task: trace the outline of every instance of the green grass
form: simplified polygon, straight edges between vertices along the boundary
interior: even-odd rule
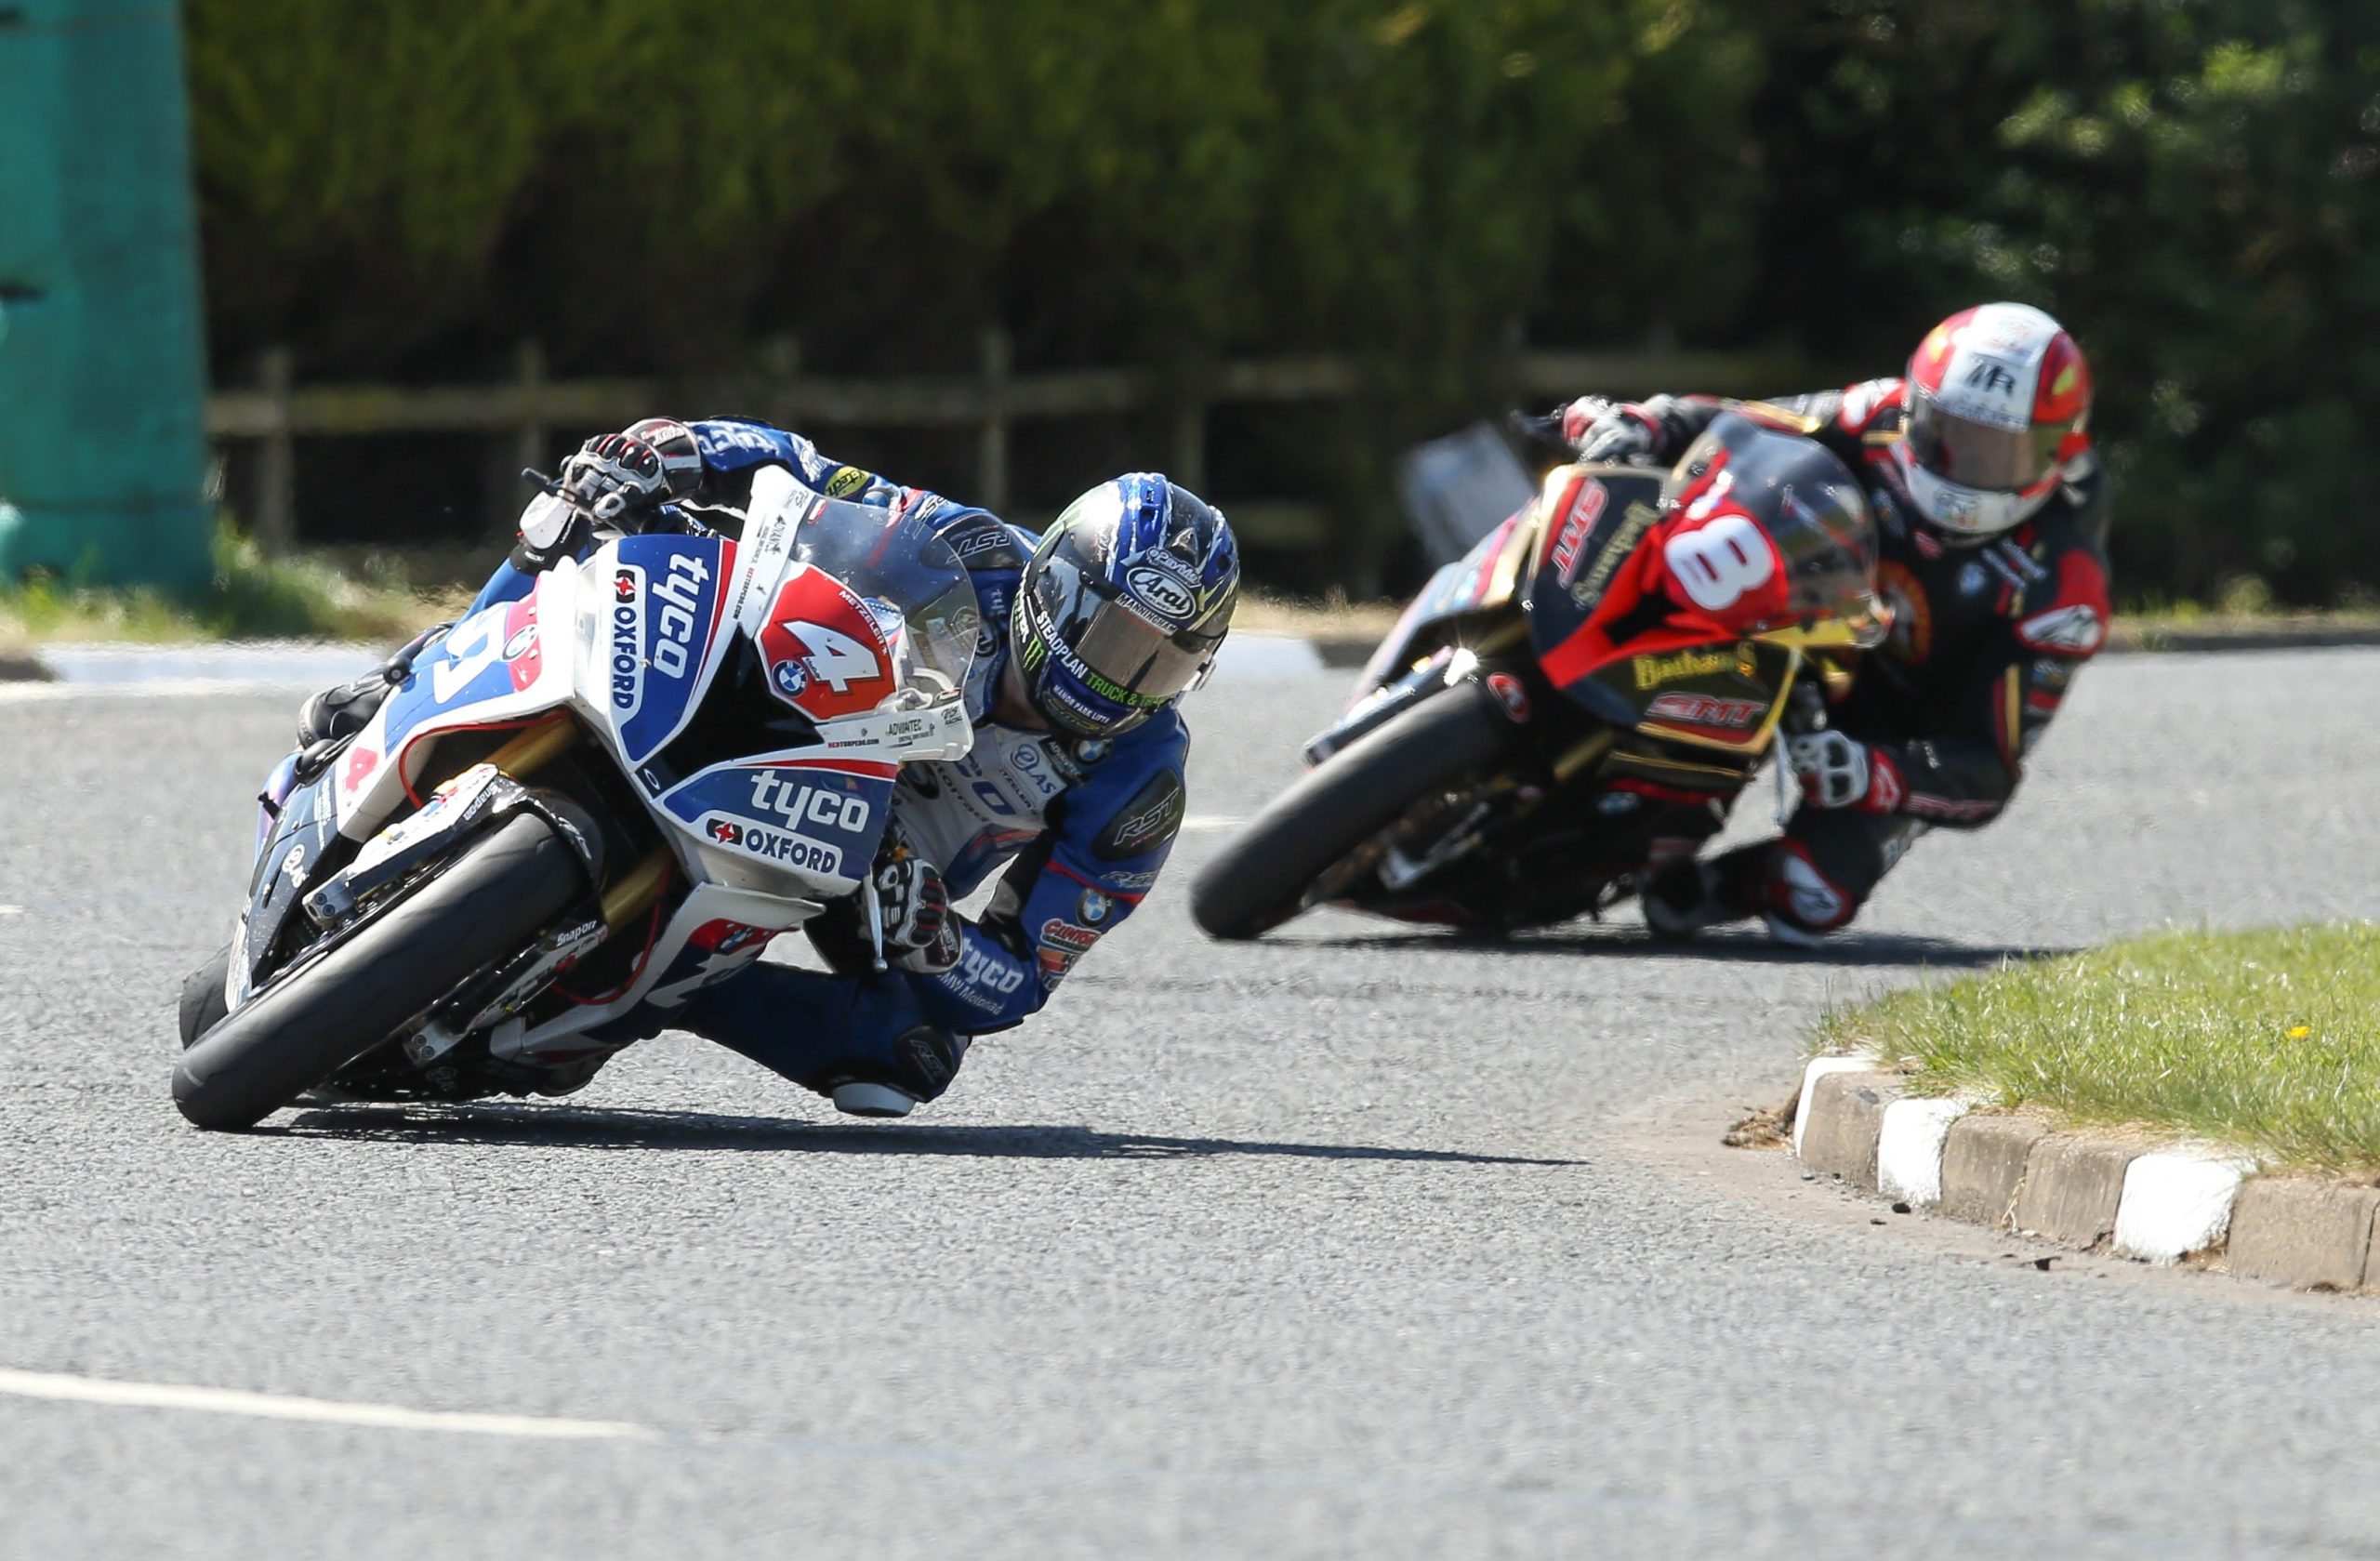
[[[469,593],[417,588],[396,568],[342,569],[318,558],[266,559],[255,544],[226,524],[216,534],[213,577],[205,591],[186,600],[150,589],[84,588],[45,577],[0,587],[0,650],[54,641],[174,642],[295,637],[401,642],[430,623],[451,616]]]
[[[2380,1169],[2380,923],[2358,922],[2234,933],[2168,932],[2076,955],[2020,961],[1945,986],[1906,991],[1828,1016],[1818,1038],[1823,1051],[1869,1048],[1912,1066],[1920,1093],[1984,1091],[2009,1106],[2043,1106],[2082,1120],[2132,1123],[2225,1141],[2287,1163],[2370,1171]]]

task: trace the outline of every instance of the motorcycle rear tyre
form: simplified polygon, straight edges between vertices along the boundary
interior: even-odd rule
[[[1400,818],[1418,799],[1499,769],[1518,741],[1518,731],[1493,695],[1476,681],[1463,681],[1431,697],[1322,762],[1265,807],[1195,879],[1191,891],[1193,918],[1210,936],[1225,940],[1251,940],[1296,915],[1315,880]]]
[[[181,1114],[202,1130],[236,1130],[250,1127],[376,1046],[478,970],[518,948],[562,915],[584,891],[584,872],[575,854],[541,817],[522,814],[469,844],[452,866],[327,956],[216,1024],[177,1062],[173,1095]]]

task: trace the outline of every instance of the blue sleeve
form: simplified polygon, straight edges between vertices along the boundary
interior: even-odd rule
[[[1061,799],[1051,830],[1012,865],[982,921],[965,926],[960,963],[939,977],[913,977],[929,1014],[951,1030],[972,1035],[1010,1027],[1038,1012],[1079,959],[1133,911],[1154,884],[1179,831],[1186,802],[1183,775],[1188,740],[1176,713],[1166,710],[1126,742],[1083,783]]]
[[[769,464],[786,467],[810,490],[834,497],[870,501],[879,491],[898,491],[877,475],[830,460],[805,436],[756,420],[740,418],[713,418],[690,424],[707,477],[734,477]]]
[[[465,615],[478,612],[491,605],[519,601],[529,594],[534,585],[534,576],[508,559],[499,564],[470,605]]]

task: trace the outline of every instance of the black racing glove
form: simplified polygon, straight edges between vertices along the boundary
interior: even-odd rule
[[[701,482],[702,463],[693,434],[683,425],[665,418],[648,418],[621,432],[592,438],[563,463],[559,482],[564,499],[600,523],[634,531],[665,503],[691,495]]]
[[[919,857],[904,853],[877,866],[875,877],[886,957],[894,967],[922,974],[941,974],[959,964],[961,949],[961,921],[950,907],[946,887],[934,866]]]
[[[1579,399],[1563,411],[1564,433],[1582,463],[1649,463],[1659,453],[1662,430],[1650,413],[1640,405],[1591,396]]]

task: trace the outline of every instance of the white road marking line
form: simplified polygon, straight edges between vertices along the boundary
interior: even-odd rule
[[[552,1439],[654,1440],[662,1433],[633,1422],[419,1410],[397,1407],[180,1385],[134,1382],[0,1369],[0,1395],[122,1407],[161,1409],[398,1430],[430,1431]]]
[[[1237,827],[1243,820],[1236,817],[1222,815],[1187,815],[1183,820],[1179,827],[1185,831],[1221,830]]]
[[[26,914],[25,906],[7,905],[0,905],[0,916],[20,916]]]

